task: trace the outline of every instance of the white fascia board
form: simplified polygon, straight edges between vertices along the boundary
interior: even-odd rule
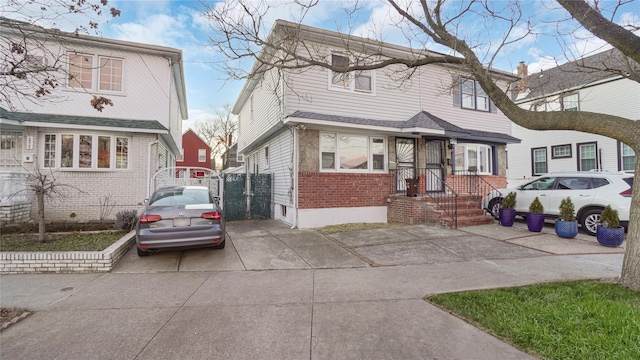
[[[442,130],[423,128],[416,127],[414,128],[403,128],[401,132],[404,133],[414,133],[427,134],[440,135],[444,135],[446,131]]]
[[[129,128],[115,127],[109,127],[90,125],[66,124],[59,123],[39,122],[27,121],[18,122],[19,125],[25,126],[45,128],[56,128],[65,129],[84,130],[107,131],[118,132],[141,133],[168,134],[168,130],[154,129]]]
[[[424,134],[444,135],[445,134],[444,130],[440,130],[423,128],[399,128],[362,124],[346,123],[334,121],[312,119],[293,117],[285,118],[284,123],[306,124],[324,126],[338,127],[352,129],[358,129],[372,131],[396,133],[402,134],[407,133],[417,132]]]
[[[285,124],[291,123],[296,124],[308,124],[322,126],[329,126],[347,128],[354,129],[371,130],[389,132],[396,132],[400,133],[402,132],[400,128],[387,127],[361,124],[346,123],[334,121],[302,118],[293,117],[289,117],[284,119]]]

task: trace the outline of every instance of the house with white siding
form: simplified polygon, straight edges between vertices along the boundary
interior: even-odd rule
[[[617,74],[616,71],[626,71],[626,65],[616,50],[609,50],[530,75],[527,74],[526,64],[520,63],[519,70],[524,82],[516,102],[524,108],[539,111],[584,111],[614,115],[634,120],[640,120],[640,83]],[[633,149],[623,143],[605,136],[566,130],[538,131],[530,130],[512,123],[512,135],[521,139],[521,143],[508,145],[508,174],[510,186],[516,186],[534,177],[548,172],[567,171],[582,171],[597,170],[634,172],[636,157]],[[638,64],[630,60],[632,65],[638,68]]]
[[[438,193],[450,195],[463,192],[470,182],[502,187],[506,185],[505,144],[520,141],[511,135],[511,122],[494,106],[475,80],[453,65],[428,65],[417,68],[411,77],[399,80],[397,74],[407,69],[402,65],[391,65],[382,69],[366,70],[344,74],[317,66],[298,71],[272,68],[257,74],[246,82],[233,108],[233,113],[239,116],[238,154],[242,154],[246,173],[271,173],[273,178],[272,197],[272,216],[294,227],[307,228],[346,223],[400,221],[412,223],[430,219],[426,200]],[[305,41],[305,49],[325,57],[334,64],[353,64],[354,43],[364,53],[371,43],[381,54],[411,57],[416,51],[412,49],[279,20],[271,31],[270,40],[295,31],[295,36]],[[516,80],[512,74],[495,71],[494,75],[502,79],[506,92],[509,82]],[[480,212],[478,222],[488,218]],[[257,62],[253,70],[263,65]],[[347,41],[352,47],[345,49]]]
[[[27,175],[39,171],[63,185],[64,197],[50,200],[46,205],[46,220],[86,220],[113,219],[118,211],[128,209],[140,209],[139,203],[145,199],[151,189],[151,178],[158,169],[175,165],[175,159],[182,147],[182,121],[188,117],[181,50],[173,48],[46,30],[2,17],[1,35],[6,40],[1,46],[6,46],[12,38],[20,39],[24,36],[30,56],[44,66],[56,66],[60,82],[48,97],[34,102],[15,98],[0,109],[0,221],[20,221],[35,217],[36,210],[28,193],[21,191],[26,187]],[[114,104],[98,111],[89,104],[95,96],[105,96]]]

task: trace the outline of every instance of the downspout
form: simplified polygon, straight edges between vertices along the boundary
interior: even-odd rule
[[[292,169],[293,173],[292,175],[293,195],[294,215],[293,224],[290,229],[296,229],[298,225],[298,163],[299,151],[298,147],[299,137],[299,130],[295,126],[293,134],[293,153],[292,160],[293,164]]]
[[[148,144],[148,153],[147,174],[147,198],[149,198],[151,194],[150,192],[151,184],[151,147],[154,145],[158,144],[160,142],[157,140],[154,141]]]

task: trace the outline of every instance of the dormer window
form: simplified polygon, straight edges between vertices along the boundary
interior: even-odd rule
[[[562,109],[564,111],[579,111],[579,99],[578,94],[573,94],[565,96],[561,97]]]

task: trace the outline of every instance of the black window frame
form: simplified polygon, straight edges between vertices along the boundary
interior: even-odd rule
[[[580,171],[590,171],[588,170],[583,170],[581,166],[581,158],[580,147],[584,145],[595,145],[595,159],[596,167],[593,169],[599,169],[599,160],[598,147],[598,143],[594,141],[590,142],[578,143],[576,145],[577,170]]]
[[[551,148],[551,159],[557,159],[568,158],[572,158],[572,144],[564,144],[560,145],[552,145]],[[568,146],[569,148],[569,155],[560,156],[556,156],[554,150],[557,148],[561,147],[565,147]]]
[[[539,176],[541,175],[549,172],[549,164],[547,147],[537,147],[535,148],[531,148],[531,168],[532,176]],[[544,149],[545,151],[545,168],[546,168],[544,172],[536,172],[535,162],[535,158],[534,154],[536,150],[541,150]]]

